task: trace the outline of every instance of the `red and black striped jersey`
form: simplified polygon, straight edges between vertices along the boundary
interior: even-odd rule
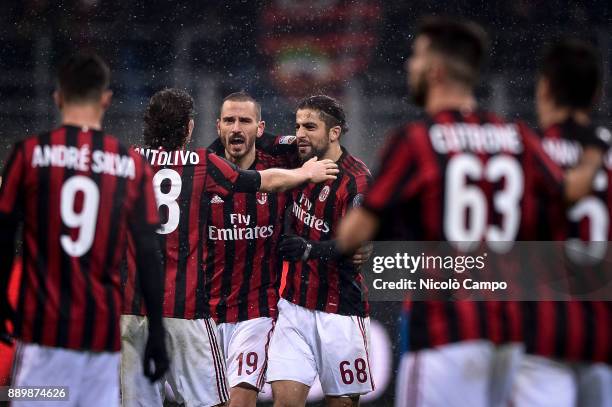
[[[370,171],[363,162],[349,154],[346,149],[342,148],[342,154],[337,163],[340,171],[336,180],[318,184],[309,183],[293,191],[293,202],[290,203],[288,224],[293,233],[311,241],[325,241],[334,239],[339,221],[351,207],[360,205],[371,179]],[[350,260],[334,261],[323,261],[316,259],[305,261],[290,262],[283,273],[281,296],[296,304],[310,309],[345,315],[367,316],[369,311],[366,288],[363,280],[363,276]]]
[[[363,204],[366,209],[380,215],[381,227],[377,240],[453,241],[457,242],[534,240],[539,226],[537,215],[538,204],[543,197],[550,201],[562,202],[563,184],[563,172],[543,151],[537,136],[521,123],[508,123],[488,112],[473,112],[443,111],[431,117],[405,125],[393,131],[381,159],[381,166]],[[465,340],[483,338],[499,341],[519,335],[513,331],[520,325],[520,318],[500,314],[505,311],[500,302],[450,302],[424,301],[410,303],[410,348],[414,350]]]
[[[260,185],[258,173],[242,171],[224,159],[205,149],[172,151],[142,148],[135,149],[153,166],[153,181],[161,222],[158,232],[163,261],[164,289],[163,317],[194,319],[209,317],[210,313],[208,303],[205,271],[205,227],[212,195],[226,197],[235,190],[254,192],[258,190]],[[134,246],[130,240],[127,258],[127,271],[122,275],[125,300],[123,312],[127,314],[144,315],[144,302],[138,288],[138,279]]]
[[[589,302],[569,301],[561,302],[541,301],[521,303],[523,309],[525,344],[527,352],[572,361],[603,362],[612,363],[612,302]],[[592,194],[583,198],[568,208],[555,206],[551,207],[545,212],[549,225],[550,239],[566,240],[568,247],[567,253],[587,253],[591,263],[585,268],[594,276],[603,274],[602,267],[609,267],[606,261],[598,262],[605,254],[603,244],[588,244],[590,242],[612,241],[612,229],[609,224],[612,214],[612,189],[608,186],[612,180],[612,148],[604,156],[604,166],[594,179]],[[544,131],[542,139],[542,145],[547,154],[562,168],[568,169],[578,165],[582,152],[582,133],[587,132],[609,132],[606,128],[579,125],[571,119],[562,123],[554,125]],[[580,264],[584,260],[571,255],[568,259]],[[565,219],[565,223],[558,220]]]
[[[120,349],[119,317],[122,308],[119,265],[124,251],[128,226],[146,224],[153,229],[159,224],[152,182],[152,171],[141,156],[125,147],[114,137],[95,130],[70,126],[64,126],[53,131],[30,137],[17,143],[4,171],[3,182],[0,191],[0,216],[20,216],[23,221],[23,271],[19,289],[15,335],[23,341],[37,343],[48,346],[97,351],[116,351]]]
[[[261,317],[277,317],[278,292],[282,263],[276,249],[282,231],[285,208],[288,200],[287,193],[258,193],[238,193],[225,197],[215,195],[211,198],[205,238],[204,255],[205,274],[211,283],[207,285],[211,316],[219,323],[236,322]],[[256,149],[256,158],[250,169],[255,170],[263,170],[274,167],[287,167],[288,163],[284,159],[273,157]]]

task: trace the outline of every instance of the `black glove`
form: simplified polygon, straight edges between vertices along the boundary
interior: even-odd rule
[[[283,258],[290,261],[303,260],[303,257],[306,251],[310,252],[312,245],[305,239],[301,237],[293,235],[283,235],[279,244],[278,248],[280,256]]]
[[[333,261],[340,260],[344,257],[337,248],[335,240],[330,240],[318,242],[310,241],[298,236],[292,235],[283,235],[279,244],[279,253],[284,259],[292,261],[301,260],[316,259],[324,261]]]
[[[151,325],[149,328],[149,334],[145,350],[143,362],[143,368],[144,374],[150,381],[152,383],[162,378],[169,368],[169,361],[165,344],[165,332],[163,328],[151,329]]]
[[[9,331],[7,326],[9,321],[14,324],[15,319],[15,315],[14,311],[6,299],[2,299],[0,302],[0,341],[5,343],[8,345],[13,345],[13,339],[12,335]]]

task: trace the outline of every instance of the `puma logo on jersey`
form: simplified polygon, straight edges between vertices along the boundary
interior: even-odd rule
[[[220,197],[218,195],[214,195],[210,202],[212,204],[220,204],[224,203],[224,200]]]

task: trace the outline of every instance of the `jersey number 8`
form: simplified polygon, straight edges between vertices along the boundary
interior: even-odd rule
[[[162,169],[153,176],[153,184],[157,200],[158,210],[164,205],[168,211],[168,216],[166,222],[161,224],[159,229],[156,232],[160,234],[168,234],[173,232],[178,227],[180,216],[180,210],[179,205],[176,201],[181,193],[182,185],[182,180],[179,174],[175,170],[167,169]],[[166,180],[170,181],[170,187],[168,191],[163,193],[161,189],[161,184]]]

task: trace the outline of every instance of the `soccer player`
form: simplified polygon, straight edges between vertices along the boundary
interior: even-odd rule
[[[176,401],[187,405],[208,406],[221,405],[228,400],[228,392],[223,353],[217,337],[217,328],[210,316],[209,298],[211,294],[210,279],[205,273],[207,241],[216,239],[221,235],[248,236],[250,231],[240,231],[231,227],[212,236],[205,226],[209,211],[214,211],[215,200],[227,199],[232,192],[275,192],[294,187],[305,182],[321,182],[335,179],[338,168],[331,160],[309,160],[300,169],[288,170],[274,168],[261,171],[239,169],[222,158],[203,149],[185,150],[194,128],[194,104],[190,94],[176,89],[166,89],[156,93],[151,99],[144,116],[144,148],[137,149],[154,167],[153,183],[162,217],[161,227],[158,232],[163,253],[164,297],[163,315],[173,362],[166,377]],[[162,405],[164,397],[162,385],[150,385],[144,381],[139,362],[146,336],[146,321],[142,304],[135,288],[143,281],[134,271],[137,258],[132,250],[128,250],[128,272],[125,276],[124,286],[126,300],[122,322],[122,393],[124,405]],[[257,228],[250,233],[268,233]]]
[[[6,298],[8,280],[14,254],[14,239],[18,225],[23,223],[23,269],[14,321],[14,335],[19,341],[14,366],[13,386],[65,386],[66,406],[117,406],[119,402],[119,315],[122,309],[119,267],[129,228],[138,257],[137,266],[143,276],[140,288],[149,314],[148,337],[142,368],[151,380],[159,379],[168,367],[161,316],[162,284],[155,230],[159,225],[150,167],[140,155],[123,146],[115,137],[105,134],[101,127],[103,116],[111,101],[112,93],[108,88],[110,75],[108,66],[97,55],[81,53],[68,58],[59,68],[57,89],[53,97],[61,112],[62,127],[17,142],[5,167],[0,194],[0,272],[1,332],[6,330],[6,321],[12,314]],[[60,397],[62,392],[58,389],[51,396]]]
[[[536,136],[523,124],[508,123],[491,113],[478,109],[474,93],[482,60],[487,52],[484,30],[473,23],[440,17],[423,20],[414,39],[412,56],[407,61],[408,78],[415,103],[424,107],[426,115],[420,120],[406,124],[393,131],[381,158],[381,167],[361,207],[350,212],[340,225],[338,240],[341,251],[348,252],[378,233],[379,239],[443,240],[463,242],[534,240],[537,216],[534,208],[541,197],[562,205],[563,198],[573,201],[587,194],[594,174],[601,164],[602,155],[599,148],[585,148],[582,164],[565,174],[544,153]],[[512,326],[503,326],[500,303],[448,302],[424,301],[407,304],[410,351],[403,355],[398,376],[396,406],[421,405],[439,406],[488,406],[508,396],[499,394],[508,386],[494,381],[495,343],[504,339],[500,334]]]
[[[612,405],[612,372],[609,365],[612,361],[612,302],[549,302],[521,302],[525,319],[525,345],[527,354],[522,360],[513,390],[512,401],[515,405],[543,406],[547,405],[564,406],[582,405],[597,406]],[[599,136],[607,144],[611,137],[609,130],[594,125],[590,116],[601,87],[602,70],[598,52],[589,44],[576,40],[565,40],[553,45],[545,55],[537,83],[536,104],[540,127],[543,132],[542,144],[545,151],[562,169],[577,166],[586,137]],[[548,240],[565,239],[571,254],[585,252],[594,262],[592,272],[596,273],[598,268],[610,266],[605,262],[597,264],[605,255],[606,245],[601,243],[588,244],[589,241],[602,242],[612,240],[610,221],[612,213],[612,197],[609,184],[612,180],[612,151],[608,152],[604,167],[597,175],[593,184],[593,193],[581,199],[568,209],[560,208],[561,213],[550,213]],[[568,362],[581,362],[586,364],[576,372]],[[557,221],[565,216],[566,222]]]
[[[277,315],[278,289],[282,263],[276,249],[282,230],[287,197],[285,193],[238,193],[222,198],[216,194],[211,199],[208,219],[206,223],[206,242],[203,252],[206,275],[212,279],[209,285],[210,313],[217,323],[225,357],[230,388],[230,406],[255,406],[258,393],[264,385],[267,366],[267,351]],[[240,168],[246,170],[262,170],[273,167],[290,167],[291,163],[282,156],[272,156],[255,147],[256,139],[262,136],[266,125],[261,116],[261,106],[253,97],[243,91],[228,95],[222,102],[217,127],[219,142],[213,143],[214,151]]]
[[[344,110],[338,101],[327,96],[319,95],[306,98],[299,103],[296,113],[296,134],[299,158],[304,162],[314,156],[329,158],[339,164],[340,172],[336,180],[317,185],[306,183],[292,192],[293,202],[289,205],[286,224],[289,229],[279,245],[279,253],[290,263],[281,283],[281,298],[278,304],[279,314],[269,349],[268,374],[267,381],[271,382],[275,406],[291,406],[304,405],[310,387],[318,373],[328,406],[359,405],[359,395],[367,393],[374,389],[370,368],[368,304],[362,282],[363,277],[350,258],[341,257],[335,249],[335,234],[338,221],[352,206],[358,206],[370,180],[370,172],[366,166],[341,146],[340,139],[348,130]]]

